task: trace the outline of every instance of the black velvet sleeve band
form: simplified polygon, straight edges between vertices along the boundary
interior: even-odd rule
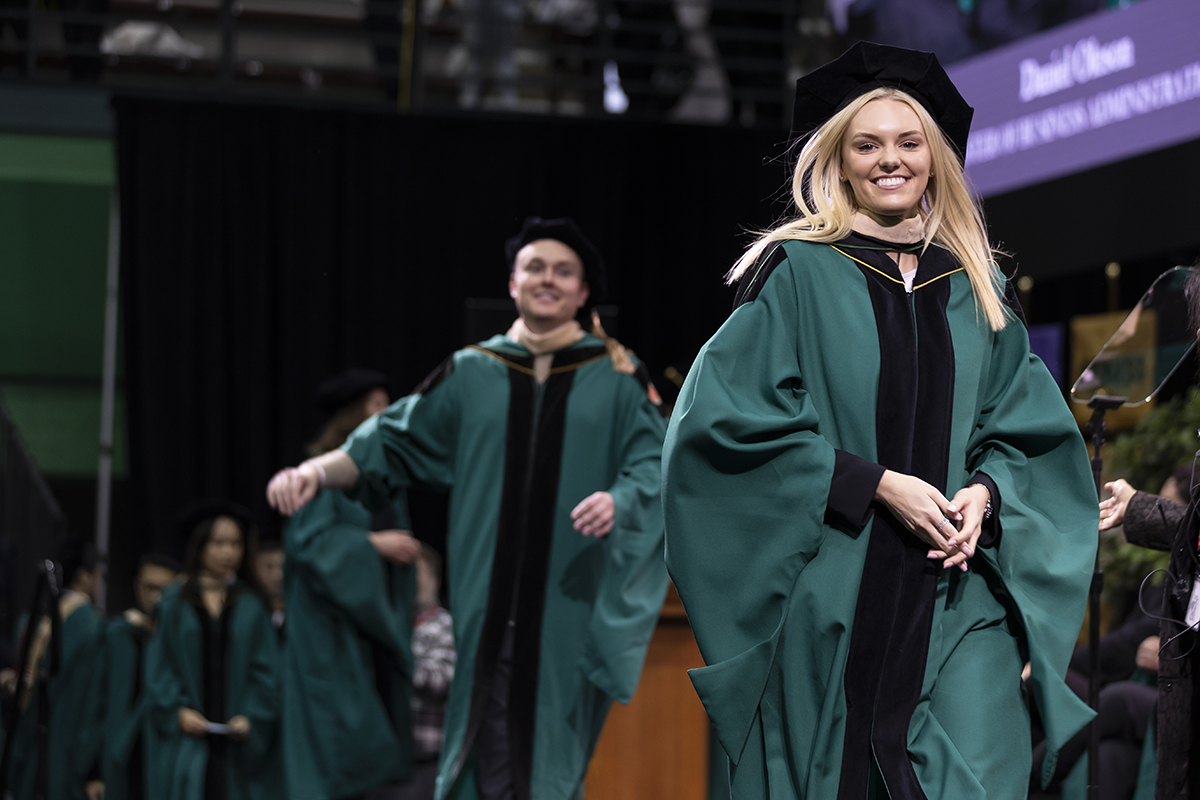
[[[992,510],[992,514],[990,518],[983,521],[981,527],[981,534],[976,546],[982,547],[993,547],[998,545],[1001,534],[1000,516],[1001,498],[998,488],[993,480],[983,472],[975,474],[966,485],[982,485],[989,491]]]
[[[842,450],[835,450],[835,463],[827,500],[826,518],[831,524],[838,522],[840,527],[847,525],[856,533],[864,527],[870,518],[875,491],[885,470],[883,466],[866,460]]]

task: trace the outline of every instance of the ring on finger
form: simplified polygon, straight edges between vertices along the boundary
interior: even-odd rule
[[[941,533],[945,525],[947,524],[948,520],[947,518],[943,517],[936,527],[937,531]]]

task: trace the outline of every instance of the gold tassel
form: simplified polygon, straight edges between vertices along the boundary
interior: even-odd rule
[[[592,309],[592,334],[603,341],[612,360],[613,370],[620,373],[632,375],[636,369],[627,349],[614,338],[608,336],[601,323],[598,312]]]

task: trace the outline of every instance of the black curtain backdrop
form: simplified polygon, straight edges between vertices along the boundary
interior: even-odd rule
[[[297,462],[321,421],[311,396],[319,381],[348,366],[380,368],[391,376],[393,397],[408,392],[464,340],[464,297],[507,297],[502,243],[528,214],[574,216],[609,261],[610,302],[620,306],[618,338],[644,358],[661,387],[667,366],[685,372],[695,353],[728,314],[733,295],[720,279],[747,242],[745,228],[767,226],[780,214],[784,167],[771,159],[782,151],[784,132],[545,119],[401,117],[372,113],[121,97],[115,101],[122,228],[121,270],[131,457],[132,527],[113,535],[113,561],[129,560],[149,548],[179,553],[183,543],[175,522],[185,503],[206,496],[231,497],[253,508],[268,533],[280,526],[265,504],[264,487],[274,470]],[[436,542],[443,536],[437,512],[416,515],[417,533]]]

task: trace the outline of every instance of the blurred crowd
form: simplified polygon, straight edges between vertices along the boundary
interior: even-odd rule
[[[406,509],[388,519],[286,530],[283,540],[260,540],[250,512],[234,501],[210,500],[195,503],[180,516],[180,536],[187,543],[183,563],[161,552],[142,555],[137,566],[132,607],[108,618],[95,604],[106,566],[92,544],[72,538],[56,554],[56,591],[45,605],[21,615],[14,663],[1,665],[7,787],[14,799],[187,798],[432,798],[446,699],[456,660],[450,617],[440,602],[442,556],[409,534]],[[319,453],[337,447],[358,423],[388,403],[384,375],[353,370],[323,385],[318,399],[330,419],[309,449]],[[372,541],[385,541],[385,556]]]

